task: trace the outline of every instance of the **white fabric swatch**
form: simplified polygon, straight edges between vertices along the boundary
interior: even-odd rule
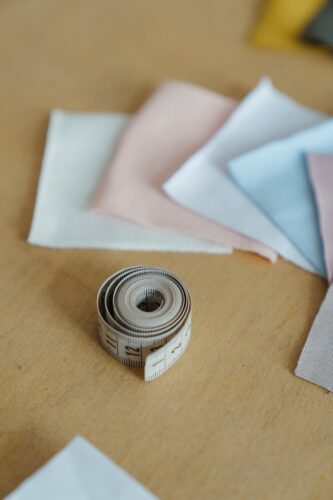
[[[89,211],[89,203],[99,183],[120,134],[129,121],[128,115],[109,113],[85,113],[54,110],[51,116],[34,214],[28,241],[28,243],[52,247],[68,247],[101,248],[128,250],[186,251],[192,252],[231,253],[229,250],[207,241],[185,236],[176,232],[139,226],[118,218],[94,214]]]
[[[309,150],[319,152],[333,152],[333,120],[331,119],[285,138],[263,146],[232,161],[229,165],[229,171],[238,184],[263,211],[286,235],[306,258],[317,270],[321,276],[326,277],[326,272],[317,211],[314,197],[307,171],[305,152]]]
[[[227,167],[229,160],[273,140],[286,136],[299,130],[323,122],[325,116],[300,105],[274,88],[269,80],[264,79],[240,104],[223,127],[166,182],[164,188],[168,195],[180,204],[219,223],[253,238],[270,247],[283,257],[305,269],[316,272],[314,267],[276,226],[246,195],[241,192],[228,176]]]
[[[299,377],[318,385],[332,392],[333,392],[333,323],[332,319],[333,313],[333,285],[331,285],[328,290],[327,294],[315,319],[299,359],[295,373]]]
[[[126,500],[130,499],[143,500],[152,500],[157,498],[126,472],[82,437],[76,437],[62,450],[41,468],[19,486],[16,490],[6,497],[7,500]]]

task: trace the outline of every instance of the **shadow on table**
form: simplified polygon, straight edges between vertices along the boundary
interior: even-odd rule
[[[49,290],[51,300],[59,311],[61,316],[63,317],[84,335],[102,350],[98,335],[98,329],[97,308],[96,301],[98,289],[107,277],[119,270],[123,265],[114,263],[106,265],[102,263],[104,259],[100,259],[96,258],[96,253],[107,257],[108,262],[110,259],[110,251],[103,251],[91,252],[85,251],[77,251],[77,259],[72,260],[61,267],[55,277]],[[142,379],[142,369],[126,367],[118,364],[125,369],[130,370],[133,374]],[[104,359],[109,363],[111,358],[108,354]]]

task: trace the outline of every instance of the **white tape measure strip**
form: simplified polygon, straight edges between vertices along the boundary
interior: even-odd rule
[[[124,269],[109,277],[102,285],[97,296],[97,306],[99,322],[99,334],[102,344],[112,357],[123,363],[131,366],[144,367],[144,379],[149,382],[161,375],[179,359],[186,349],[190,340],[191,328],[191,299],[187,288],[177,276],[163,269],[146,266],[137,266]]]

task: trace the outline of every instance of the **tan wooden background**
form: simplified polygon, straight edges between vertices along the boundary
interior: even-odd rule
[[[192,81],[240,99],[264,75],[270,75],[278,87],[305,104],[333,114],[333,56],[320,52],[281,53],[250,47],[245,41],[253,26],[261,3],[255,0],[28,0],[1,0],[0,7],[0,161],[1,298],[0,497],[9,492],[77,434],[83,435],[163,499],[333,499],[333,395],[292,375],[295,364],[326,289],[324,281],[282,261],[272,265],[253,255],[237,252],[230,256],[45,249],[32,247],[25,242],[30,225],[50,109],[57,107],[76,110],[134,111],[157,84],[167,77]],[[192,291],[194,312],[193,335],[188,353],[169,373],[153,383],[144,384],[140,374],[113,361],[98,345],[96,333],[95,295],[101,281],[117,269],[138,263],[164,266],[181,275]]]

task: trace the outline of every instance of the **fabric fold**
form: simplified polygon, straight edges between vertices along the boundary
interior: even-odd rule
[[[315,196],[324,251],[325,262],[328,280],[331,285],[333,278],[333,154],[326,154],[312,153],[307,155],[308,167],[310,179]]]
[[[313,193],[307,173],[305,152],[310,150],[323,153],[333,152],[333,118],[323,123],[307,129],[284,139],[268,144],[230,162],[229,171],[238,184],[287,236],[304,256],[316,269],[321,276],[326,277],[326,272],[323,252],[323,248]]]
[[[240,104],[229,119],[205,145],[185,162],[168,180],[164,185],[164,189],[173,200],[191,210],[216,222],[257,240],[271,248],[284,258],[307,270],[316,272],[315,267],[303,256],[301,252],[289,239],[235,184],[229,176],[227,166],[229,161],[262,145],[289,135],[322,122],[326,119],[324,115],[304,107],[274,88],[270,80],[264,79]]]
[[[174,230],[192,237],[199,237],[223,246],[255,252],[273,261],[276,260],[276,252],[252,238],[230,228],[223,227],[176,204],[167,197],[160,187],[163,182],[227,120],[236,106],[235,101],[194,85],[182,82],[171,81],[162,84],[135,115],[131,123],[124,131],[114,154],[91,204],[92,211],[117,217],[149,227],[155,227]],[[187,186],[191,190],[191,180]]]

